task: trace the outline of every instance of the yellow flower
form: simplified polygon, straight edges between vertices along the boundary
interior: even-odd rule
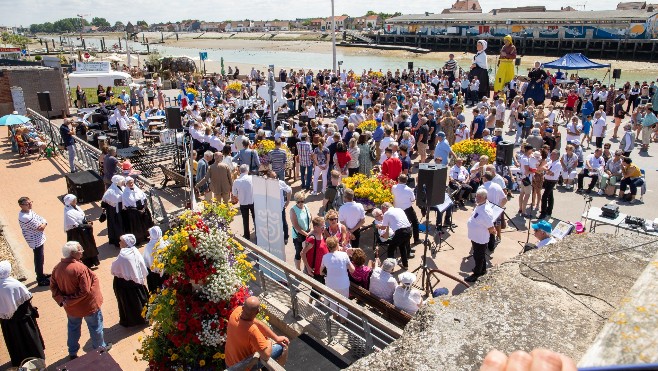
[[[165,241],[168,240],[169,236],[168,235],[164,235],[163,238]]]
[[[138,339],[139,342],[142,342],[142,338],[143,340],[142,336],[139,336]]]
[[[174,299],[171,299],[169,302],[170,305],[173,305],[175,303]]]
[[[163,289],[161,293],[163,294],[161,295],[167,295],[168,293],[168,288],[164,288],[166,289]]]
[[[175,258],[174,256],[171,260],[172,265],[173,264],[176,264],[177,262],[176,256]]]
[[[199,363],[199,364],[201,367],[205,366],[206,363],[205,360],[201,360]]]
[[[184,244],[181,248],[182,251],[184,252],[188,250],[188,248],[187,243],[185,246]]]
[[[174,353],[171,357],[171,360],[174,361],[178,359],[179,357],[178,355]]]
[[[213,359],[224,359],[225,357],[223,353],[219,352],[218,352],[213,355]]]

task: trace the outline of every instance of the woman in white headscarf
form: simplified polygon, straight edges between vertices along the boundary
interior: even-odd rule
[[[141,314],[143,307],[148,301],[148,293],[145,286],[148,273],[146,265],[142,256],[135,246],[136,240],[135,236],[131,234],[125,234],[120,237],[120,243],[121,251],[111,266],[111,273],[114,277],[113,286],[118,305],[120,319],[119,324],[125,327],[129,327],[146,323]]]
[[[0,266],[0,326],[11,361],[12,367],[19,367],[24,359],[34,357],[45,359],[43,340],[36,319],[38,315],[37,310],[31,304],[32,295],[24,285],[14,278],[9,277],[11,272],[11,264],[7,261],[1,261]]]
[[[81,261],[88,267],[98,266],[100,262],[98,258],[98,251],[93,232],[92,223],[87,220],[84,212],[77,205],[77,196],[68,193],[64,198],[65,209],[64,210],[64,228],[67,234],[67,241],[78,241],[84,250]]]
[[[489,97],[490,93],[488,67],[486,50],[487,48],[487,41],[483,40],[477,40],[477,52],[474,57],[470,72],[468,74],[469,81],[473,81],[473,77],[477,77],[479,82],[478,101],[483,97]]]
[[[163,234],[161,228],[158,226],[153,226],[148,231],[150,236],[149,241],[145,246],[143,257],[148,270],[147,285],[149,292],[154,293],[157,289],[161,287],[166,278],[161,270],[153,266],[154,258],[153,259],[153,253],[165,246],[168,243],[162,238]]]
[[[146,194],[136,185],[134,179],[130,177],[125,177],[125,186],[122,193],[122,203],[123,211],[122,219],[124,232],[133,234],[136,237],[137,245],[147,240],[148,234],[148,229],[153,226],[151,214],[147,206]]]
[[[114,175],[112,178],[112,184],[108,188],[104,194],[101,201],[101,206],[105,211],[107,223],[107,231],[109,243],[119,248],[119,238],[123,233],[122,221],[120,212],[122,208],[122,195],[123,191],[124,177],[120,175]]]

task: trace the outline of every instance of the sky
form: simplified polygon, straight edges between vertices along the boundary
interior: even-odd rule
[[[104,17],[111,23],[144,20],[150,23],[195,19],[214,21],[246,19],[258,20],[327,17],[331,15],[331,0],[251,0],[247,2],[224,0],[206,0],[191,2],[189,7],[180,7],[181,2],[157,0],[25,0],[0,0],[0,26],[21,26],[26,27],[34,23],[52,22],[62,18],[74,17],[78,14],[86,15],[87,20],[96,17]],[[404,14],[429,12],[438,13],[452,5],[453,0],[378,0],[335,0],[335,11],[337,15],[344,14],[359,16],[370,10],[389,13],[400,11]],[[570,5],[580,10],[584,4],[586,10],[614,10],[619,0],[588,0],[562,1],[558,0],[546,5],[549,9],[558,9],[562,6]],[[535,5],[545,5],[544,0],[479,0],[486,13],[493,8]]]

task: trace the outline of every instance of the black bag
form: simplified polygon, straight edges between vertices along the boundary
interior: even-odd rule
[[[523,186],[530,186],[532,184],[530,179],[529,176],[525,176],[527,177],[522,178],[522,182]]]
[[[107,219],[107,215],[105,210],[104,209],[98,220],[101,223],[105,222]]]

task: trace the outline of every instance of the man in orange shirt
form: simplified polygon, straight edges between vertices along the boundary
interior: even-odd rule
[[[255,318],[260,311],[260,302],[258,297],[252,296],[247,299],[242,307],[238,307],[234,309],[230,316],[227,327],[227,336],[225,352],[226,367],[230,367],[250,357],[255,353],[259,353],[260,360],[265,362],[272,358],[278,362],[281,366],[285,365],[287,358],[287,348],[290,342],[288,338],[284,336],[277,336],[268,325]],[[258,368],[263,367],[259,364]]]

